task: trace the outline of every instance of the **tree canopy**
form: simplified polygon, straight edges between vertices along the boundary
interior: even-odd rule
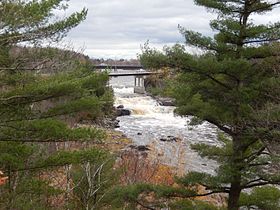
[[[79,57],[71,59],[76,63],[75,68],[65,65],[58,71],[45,70],[42,74],[41,69],[45,62],[51,59],[49,50],[41,48],[39,44],[48,39],[56,43],[66,35],[68,31],[83,21],[88,13],[85,8],[66,17],[57,16],[58,11],[66,10],[68,1],[60,0],[36,0],[32,1],[10,0],[2,0],[0,4],[0,111],[1,115],[0,124],[0,169],[8,178],[7,183],[0,188],[0,209],[42,209],[51,208],[51,203],[49,199],[53,196],[57,196],[63,192],[67,198],[69,191],[69,180],[72,164],[90,163],[97,159],[99,154],[96,150],[88,149],[89,145],[93,146],[101,142],[104,138],[104,132],[92,126],[80,126],[79,123],[88,120],[94,121],[110,113],[113,101],[112,94],[107,87],[108,75],[94,73],[92,67],[88,61],[80,62]],[[49,171],[60,176],[62,184],[67,181],[68,185],[57,189],[47,175]],[[36,60],[37,54],[32,57],[32,52],[36,54],[38,49],[42,49],[41,60]],[[27,54],[23,45],[27,43],[31,53]],[[71,150],[81,150],[76,152]],[[63,173],[59,172],[63,168]],[[31,63],[35,65],[30,67]]]
[[[199,183],[212,192],[223,192],[228,194],[228,210],[238,210],[240,204],[239,200],[242,190],[259,187],[269,184],[280,184],[279,169],[279,137],[280,119],[279,108],[280,80],[279,55],[280,23],[255,24],[252,15],[263,15],[279,5],[280,1],[238,0],[219,1],[215,0],[195,0],[195,4],[206,7],[208,11],[218,14],[217,19],[211,21],[210,25],[215,33],[214,37],[208,37],[180,26],[179,30],[186,40],[187,45],[197,47],[203,51],[202,55],[196,56],[189,54],[180,46],[176,46],[162,53],[151,53],[150,48],[146,48],[140,56],[141,62],[156,64],[158,56],[165,61],[165,65],[178,71],[177,81],[172,83],[173,95],[176,99],[176,112],[182,115],[192,115],[201,120],[199,122],[207,121],[217,126],[223,134],[219,136],[222,146],[211,146],[203,144],[192,146],[202,156],[217,160],[220,165],[215,176],[205,174],[195,173],[188,175],[183,179],[186,186],[190,186],[194,183]],[[277,201],[279,206],[279,196]]]
[[[55,10],[67,10],[67,1],[63,0],[54,0],[32,1],[27,0],[23,1],[17,0],[4,0],[0,2],[0,13],[1,15],[0,20],[1,24],[0,33],[0,45],[5,45],[16,44],[22,42],[41,42],[45,39],[49,39],[57,41],[65,36],[69,30],[75,27],[85,19],[88,11],[84,8],[82,11],[73,13],[69,16],[65,18],[61,18],[55,14]]]

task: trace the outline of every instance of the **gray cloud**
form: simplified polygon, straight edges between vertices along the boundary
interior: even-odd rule
[[[205,8],[194,5],[192,0],[71,0],[69,3],[70,7],[69,12],[78,11],[83,7],[88,8],[88,18],[76,28],[71,31],[65,41],[70,41],[76,49],[85,48],[84,53],[92,57],[131,58],[136,57],[136,54],[140,52],[140,45],[145,43],[145,41],[149,39],[152,46],[160,48],[164,45],[170,45],[179,42],[183,42],[183,39],[177,28],[178,24],[190,29],[201,32],[206,35],[212,35],[213,33],[209,27],[209,20],[215,17],[213,14],[207,13]],[[265,21],[275,21],[280,20],[276,11],[267,16]],[[258,22],[263,21],[265,17],[255,17]]]

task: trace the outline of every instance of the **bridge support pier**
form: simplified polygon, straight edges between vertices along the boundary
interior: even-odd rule
[[[155,72],[140,71],[142,72],[113,72],[109,73],[109,77],[113,77],[128,76],[134,76],[134,93],[142,94],[146,94],[144,82],[145,76],[150,75],[159,74]]]
[[[143,94],[147,93],[145,91],[144,80],[144,76],[142,75],[140,76],[135,76],[134,87],[134,93]]]

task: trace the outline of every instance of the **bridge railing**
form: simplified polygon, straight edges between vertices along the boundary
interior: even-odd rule
[[[143,66],[141,65],[96,65],[95,64],[94,69],[98,70],[105,69],[112,69],[116,70],[120,69],[125,70],[132,70],[143,69]]]

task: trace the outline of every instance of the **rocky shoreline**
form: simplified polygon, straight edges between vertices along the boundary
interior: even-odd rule
[[[164,106],[175,106],[175,99],[168,97],[156,96],[150,93],[148,93],[146,94],[156,100],[159,104],[159,105]]]

